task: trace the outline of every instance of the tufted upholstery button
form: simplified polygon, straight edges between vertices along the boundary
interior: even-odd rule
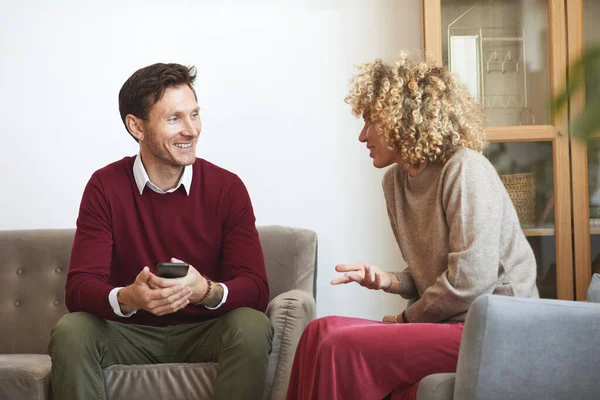
[[[58,267],[57,268],[56,267],[54,271],[56,274],[60,274],[62,271],[62,269]]]
[[[19,307],[20,306],[20,302],[18,301],[16,301],[13,303],[14,307]]]
[[[58,300],[54,300],[53,304],[55,305],[53,306],[58,306],[60,305],[60,301]]]
[[[22,275],[23,273],[23,269],[19,268],[19,270],[18,268],[16,272],[17,274],[18,275]]]

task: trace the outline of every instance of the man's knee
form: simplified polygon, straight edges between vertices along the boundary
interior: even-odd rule
[[[274,328],[267,316],[263,313],[246,307],[233,310],[223,317],[225,320],[226,330],[222,340],[230,342],[227,345],[234,345],[241,351],[245,353],[260,355],[271,351]]]
[[[106,325],[106,321],[90,314],[83,312],[76,312],[64,315],[58,322],[52,330],[49,346],[49,352],[51,356],[58,352],[68,354],[76,354],[83,350],[93,348]]]

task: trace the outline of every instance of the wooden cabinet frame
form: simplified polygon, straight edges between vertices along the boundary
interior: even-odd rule
[[[588,287],[592,277],[591,264],[590,224],[588,180],[588,147],[584,141],[573,137],[571,144],[572,191],[573,199],[574,258],[575,262],[575,294],[577,300],[586,300]],[[577,60],[583,54],[584,42],[583,0],[565,0],[567,17],[568,55],[570,62]],[[577,116],[583,109],[585,105],[585,91],[582,89],[571,95],[569,101],[569,111],[571,119]],[[591,139],[595,140],[599,139],[600,135],[594,134]]]
[[[541,125],[494,127],[485,130],[490,142],[551,142],[553,150],[553,170],[554,188],[555,238],[557,271],[557,298],[568,300],[574,299],[574,282],[571,201],[571,158],[569,154],[570,141],[568,131],[568,113],[566,109],[558,113],[552,112],[552,125]],[[567,48],[567,27],[564,0],[548,0],[548,14],[550,74],[551,95],[555,95],[566,86]],[[441,0],[423,0],[423,24],[424,52],[426,59],[442,63],[442,49]],[[585,189],[587,194],[587,162],[584,162],[586,173],[580,177],[586,181]],[[586,237],[588,248],[587,256],[589,261],[589,232]],[[578,203],[579,211],[590,211]],[[581,259],[584,249],[578,249],[577,253]],[[582,230],[578,235],[586,235]]]

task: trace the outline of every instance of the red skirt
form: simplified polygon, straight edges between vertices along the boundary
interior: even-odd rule
[[[287,400],[346,400],[351,399],[380,400],[391,393],[391,400],[415,399],[419,381],[425,376],[436,373],[455,372],[457,363],[463,324],[425,324],[419,323],[393,324],[353,318],[331,316],[314,320],[304,330],[296,351],[287,394]]]

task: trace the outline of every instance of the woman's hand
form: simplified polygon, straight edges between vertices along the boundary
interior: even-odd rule
[[[377,290],[389,288],[392,282],[391,278],[388,273],[382,270],[378,267],[374,265],[364,264],[340,264],[335,267],[335,271],[344,273],[342,276],[331,281],[331,285],[347,284],[345,283],[355,282],[367,288]]]
[[[385,315],[383,319],[383,322],[390,323],[403,323],[402,316],[402,314],[397,314],[399,315]]]

